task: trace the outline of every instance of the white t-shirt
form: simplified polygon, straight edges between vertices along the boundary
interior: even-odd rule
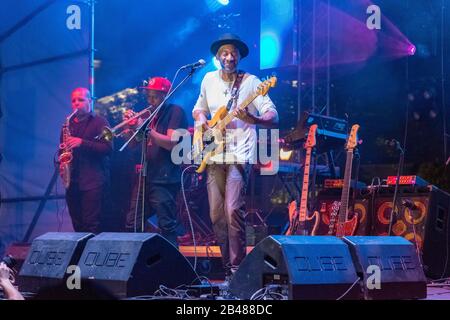
[[[226,151],[226,155],[218,155],[212,158],[213,162],[238,163],[246,163],[244,162],[256,163],[257,147],[257,141],[256,126],[245,122],[235,117],[227,127]],[[212,118],[220,107],[226,106],[231,97],[231,91],[233,86],[233,82],[226,82],[221,78],[219,70],[205,74],[201,84],[201,92],[195,105],[193,111],[200,110],[205,111]],[[255,93],[261,81],[255,75],[250,75],[244,78],[240,86],[237,104],[239,107],[244,100]],[[264,96],[259,95],[247,108],[249,112],[255,115],[261,115],[269,111],[277,112],[275,106],[267,94]],[[237,107],[233,104],[232,109]]]

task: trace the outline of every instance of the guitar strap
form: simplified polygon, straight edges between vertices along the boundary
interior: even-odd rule
[[[227,111],[230,111],[233,105],[233,104],[237,104],[237,102],[239,95],[239,89],[242,82],[242,80],[245,74],[245,72],[241,70],[239,70],[235,81],[232,88],[231,93],[231,97],[227,104]]]
[[[232,88],[231,93],[231,97],[226,106],[227,111],[231,111],[233,104],[237,106],[237,102],[239,95],[239,89],[242,82],[242,80],[245,74],[245,72],[241,70],[239,70]],[[243,190],[245,191],[246,189],[248,177],[249,166],[247,165],[243,165],[237,164],[236,166],[241,175],[244,182],[244,186]],[[226,146],[225,144],[224,151],[226,150]]]

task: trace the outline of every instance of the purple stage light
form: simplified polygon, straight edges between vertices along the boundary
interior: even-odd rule
[[[329,66],[343,66],[359,68],[372,58],[391,59],[401,58],[407,56],[414,55],[417,51],[415,46],[411,42],[393,22],[389,20],[386,15],[381,15],[380,25],[380,29],[372,29],[368,27],[367,22],[370,15],[360,15],[360,12],[364,12],[368,6],[373,4],[371,0],[346,0],[351,4],[339,7],[322,2],[318,2],[315,8],[317,17],[330,17],[329,26],[325,23],[321,22],[317,22],[314,26],[316,51],[325,51],[328,44],[330,49],[328,61],[321,59],[317,60],[309,59],[303,59],[300,61],[302,68],[319,68]],[[306,53],[303,57],[309,57]]]
[[[329,42],[330,52],[328,61],[323,60],[317,61],[310,59],[302,60],[300,65],[304,68],[322,68],[328,65],[332,66],[341,65],[351,65],[364,63],[374,55],[377,49],[377,34],[367,28],[365,21],[352,15],[352,12],[346,12],[340,9],[318,1],[315,9],[317,16],[330,16],[330,25],[329,27],[332,32],[328,32],[328,27],[326,23],[320,23],[316,22],[315,29],[315,47],[324,50]]]

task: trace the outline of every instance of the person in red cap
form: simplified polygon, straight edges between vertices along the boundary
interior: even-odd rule
[[[149,125],[148,142],[146,148],[146,155],[147,163],[142,167],[147,168],[145,180],[144,211],[141,204],[143,193],[138,191],[143,188],[142,183],[136,183],[132,196],[129,210],[127,214],[125,227],[128,232],[146,231],[145,222],[150,214],[156,214],[158,219],[158,226],[163,236],[177,247],[176,237],[183,234],[183,228],[177,218],[176,205],[176,196],[180,189],[181,168],[173,163],[171,159],[171,150],[178,142],[170,140],[175,130],[187,128],[187,118],[183,109],[177,105],[164,103],[157,115]],[[149,79],[147,86],[141,88],[145,91],[148,105],[153,112],[164,100],[171,87],[170,81],[160,76]],[[133,112],[126,114],[127,118],[133,116]]]
[[[233,112],[236,117],[227,127],[227,140],[232,142],[225,147],[226,152],[218,154],[212,158],[213,164],[207,165],[207,186],[211,220],[216,237],[221,249],[222,258],[227,277],[231,276],[237,269],[246,254],[245,217],[245,191],[247,179],[256,153],[257,144],[256,125],[261,125],[272,128],[278,121],[278,115],[274,105],[268,96],[259,96],[244,110],[234,109],[255,92],[261,81],[255,76],[238,69],[239,62],[249,54],[249,48],[238,36],[231,34],[224,34],[210,46],[210,51],[220,63],[221,69],[206,74],[202,80],[200,93],[192,114],[197,126],[208,127],[207,122],[208,115],[213,117],[220,107],[225,106],[229,107],[229,112]],[[240,129],[232,131],[228,129]]]

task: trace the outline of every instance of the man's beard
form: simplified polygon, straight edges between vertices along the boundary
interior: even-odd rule
[[[222,64],[222,68],[223,72],[228,73],[235,73],[237,69],[237,64],[233,64],[233,67],[232,68],[228,67],[228,68],[224,65],[226,64]]]

